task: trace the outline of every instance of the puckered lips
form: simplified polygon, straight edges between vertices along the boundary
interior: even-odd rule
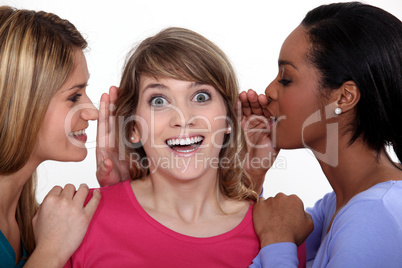
[[[199,148],[199,147],[202,143],[204,139],[204,137],[199,135],[193,135],[195,136],[180,137],[176,137],[167,139],[165,142],[169,147],[171,149],[176,152],[181,153],[189,153],[193,152]]]

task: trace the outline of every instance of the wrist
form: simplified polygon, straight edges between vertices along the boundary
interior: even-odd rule
[[[279,243],[283,243],[287,242],[288,243],[292,243],[296,244],[296,243],[293,238],[287,237],[261,237],[260,240],[260,247],[262,248],[269,245]]]
[[[69,257],[64,257],[59,253],[61,252],[56,252],[53,250],[45,249],[47,248],[36,247],[35,249],[24,266],[24,268],[37,267],[63,267],[66,263],[67,262]]]

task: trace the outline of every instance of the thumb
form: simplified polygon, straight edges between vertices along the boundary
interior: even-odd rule
[[[105,159],[105,160],[100,162],[97,168],[96,173],[97,179],[101,186],[109,180],[111,171],[113,170],[113,162],[109,159]]]

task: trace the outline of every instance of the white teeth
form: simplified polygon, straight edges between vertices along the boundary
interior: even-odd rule
[[[70,135],[78,136],[81,135],[85,134],[85,129],[77,131],[75,131],[70,133]]]
[[[196,143],[197,143],[203,140],[203,137],[199,136],[195,136],[197,137],[186,138],[176,139],[171,139],[167,140],[167,144],[170,146],[181,145],[190,145]]]

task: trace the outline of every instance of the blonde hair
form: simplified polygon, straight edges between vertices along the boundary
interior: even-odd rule
[[[116,118],[122,117],[126,120],[135,113],[138,104],[140,76],[145,74],[155,77],[167,77],[187,81],[193,81],[213,86],[223,97],[232,130],[230,134],[225,135],[223,145],[219,157],[229,159],[229,164],[225,167],[219,166],[218,170],[219,188],[222,194],[230,198],[241,200],[257,200],[257,195],[253,189],[252,181],[242,168],[246,151],[245,140],[235,111],[238,95],[238,83],[232,66],[225,54],[213,43],[201,35],[187,29],[171,27],[164,30],[152,37],[146,39],[132,52],[125,65],[120,85],[118,98],[116,102]],[[133,122],[129,122],[124,130],[117,124],[116,132],[120,133],[118,142],[127,141],[131,134]],[[150,172],[144,165],[137,165],[134,169],[131,165],[132,179],[138,179],[143,177]],[[146,159],[145,152],[142,147],[133,149],[128,146],[124,146],[127,159],[131,153],[137,153],[141,159]]]
[[[15,9],[7,6],[0,6],[0,86],[1,103],[0,116],[0,174],[11,174],[21,169],[28,161],[37,143],[38,133],[50,101],[56,92],[63,84],[74,67],[74,55],[77,49],[83,50],[87,45],[86,41],[71,23],[51,13]],[[35,244],[32,226],[32,218],[36,212],[38,205],[35,197],[36,181],[36,171],[24,185],[18,204],[16,217],[20,230],[23,243],[29,255],[34,251]]]

